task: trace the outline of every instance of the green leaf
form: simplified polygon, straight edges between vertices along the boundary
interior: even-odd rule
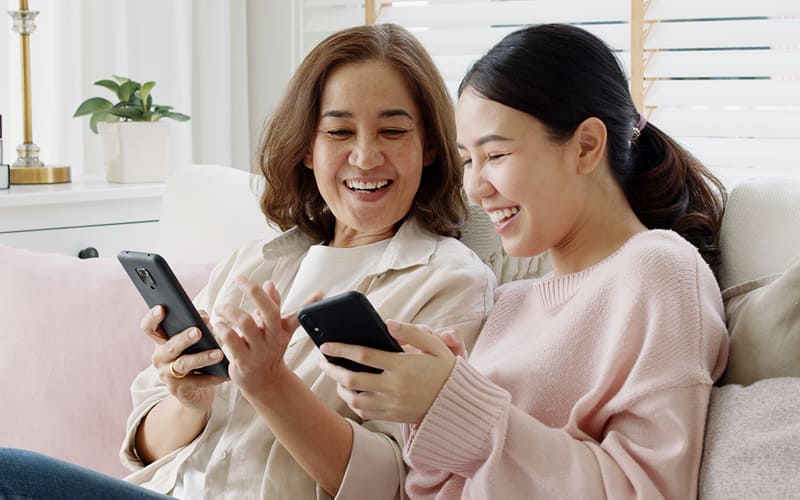
[[[133,106],[116,106],[108,111],[116,116],[128,119],[135,121],[142,121],[143,112],[141,108]]]
[[[90,129],[93,133],[98,134],[97,123],[101,121],[108,122],[118,121],[120,118],[116,117],[105,111],[99,111],[91,115],[90,122]]]
[[[119,88],[119,84],[111,80],[105,79],[94,82],[94,85],[104,87],[112,91],[116,95]]]
[[[135,91],[140,87],[139,83],[131,81],[127,81],[121,85],[117,93],[118,97],[121,102],[128,102],[131,98]]]
[[[175,119],[173,120],[184,122],[190,120],[190,116],[181,113],[175,112],[165,112],[167,113],[163,113],[163,117],[168,118]]]
[[[111,108],[114,105],[106,99],[99,97],[94,97],[86,100],[80,104],[73,115],[73,117],[77,117],[93,113]]]
[[[74,117],[91,114],[90,125],[92,132],[97,133],[97,123],[104,121],[157,121],[163,118],[168,118],[178,121],[187,121],[191,118],[185,114],[172,111],[172,106],[153,104],[152,90],[157,83],[153,81],[147,81],[142,84],[127,77],[112,75],[114,80],[104,79],[96,81],[95,85],[103,87],[115,93],[118,99],[116,104],[104,98],[96,97],[85,100],[75,112]]]
[[[153,81],[149,81],[142,84],[139,94],[142,101],[147,103],[147,107],[144,109],[148,109],[152,103],[152,99],[150,93],[152,89],[156,83]]]

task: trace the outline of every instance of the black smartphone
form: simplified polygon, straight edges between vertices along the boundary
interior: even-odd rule
[[[319,347],[324,343],[332,341],[360,345],[392,352],[402,352],[402,348],[389,333],[384,322],[366,297],[358,291],[348,291],[302,307],[297,314],[300,323],[315,344]],[[331,362],[353,371],[364,371],[381,374],[382,370],[346,359],[332,356],[325,356]]]
[[[170,338],[190,327],[197,327],[201,332],[201,339],[186,349],[184,353],[195,353],[221,348],[207,327],[202,318],[164,258],[156,253],[130,251],[122,250],[117,257],[133,283],[149,307],[161,305],[165,308],[165,315],[160,327]],[[218,363],[201,368],[199,371],[213,375],[228,377],[228,361],[223,354],[223,359]]]

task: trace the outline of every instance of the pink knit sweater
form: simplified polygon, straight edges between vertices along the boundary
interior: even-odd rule
[[[687,499],[695,497],[711,383],[719,377],[727,359],[728,339],[719,289],[711,271],[692,246],[674,232],[655,230],[637,234],[612,255],[589,269],[570,275],[511,283],[498,289],[496,305],[474,347],[469,363],[459,360],[421,425],[407,427],[405,456],[412,469],[405,486],[411,498],[535,499],[664,498]]]

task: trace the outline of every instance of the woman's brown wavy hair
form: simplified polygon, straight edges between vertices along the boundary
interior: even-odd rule
[[[723,184],[692,155],[652,123],[647,123],[636,139],[632,133],[640,117],[633,103],[622,66],[607,45],[589,32],[573,25],[545,24],[522,29],[509,34],[472,66],[460,84],[458,95],[469,85],[484,97],[531,115],[543,123],[552,139],[564,141],[570,138],[579,124],[589,117],[598,117],[607,128],[607,155],[613,173],[637,217],[648,228],[672,229],[695,246],[715,273],[720,261],[719,233],[727,194]]]
[[[265,128],[261,141],[257,166],[266,181],[260,204],[267,218],[283,230],[296,227],[316,240],[331,240],[333,236],[335,221],[317,187],[312,171],[303,165],[303,159],[311,150],[319,121],[321,96],[328,76],[337,67],[344,64],[377,61],[389,64],[403,75],[423,118],[425,149],[436,153],[433,162],[423,168],[421,183],[408,215],[414,215],[421,225],[433,233],[457,237],[466,217],[466,204],[462,189],[462,168],[456,146],[453,104],[442,78],[427,52],[417,39],[402,27],[390,23],[350,28],[333,34],[314,47],[296,70],[281,101]]]

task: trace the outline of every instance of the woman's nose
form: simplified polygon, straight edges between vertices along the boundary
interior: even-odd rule
[[[356,143],[351,151],[348,159],[351,164],[365,170],[373,168],[383,164],[384,156],[378,141],[367,139],[361,139]]]
[[[476,203],[479,203],[481,199],[490,197],[494,192],[494,187],[485,177],[481,168],[471,167],[473,168],[466,168],[464,172],[464,189],[469,199]]]

